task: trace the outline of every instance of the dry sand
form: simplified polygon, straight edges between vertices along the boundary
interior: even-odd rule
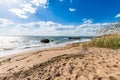
[[[69,46],[59,48],[47,49],[46,50],[34,51],[25,52],[22,54],[9,56],[0,58],[0,80],[120,80],[120,50],[115,50],[99,48],[89,48],[88,50],[84,50],[81,46],[77,47],[79,46],[67,45]]]

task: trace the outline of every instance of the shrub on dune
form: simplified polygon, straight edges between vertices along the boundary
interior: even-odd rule
[[[94,46],[98,47],[109,48],[116,49],[120,48],[120,35],[117,35],[113,34],[111,35],[105,35],[101,37],[93,39],[89,44],[89,46]]]

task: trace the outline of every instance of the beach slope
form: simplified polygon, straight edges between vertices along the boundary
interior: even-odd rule
[[[0,59],[0,80],[120,80],[120,53],[119,49],[116,50],[101,48],[90,47],[88,50],[84,50],[83,47],[74,45],[67,45],[69,46],[58,48],[48,49],[40,51],[33,51],[27,52],[23,54],[15,55],[7,57],[5,57]]]

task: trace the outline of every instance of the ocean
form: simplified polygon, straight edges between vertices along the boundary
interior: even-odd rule
[[[78,42],[90,41],[93,37],[89,37],[81,36],[79,40],[71,39],[68,38],[73,36],[1,36],[0,39],[0,56],[4,56],[17,53],[24,51],[31,50],[39,49],[43,49],[47,48],[56,47],[65,46],[67,44]],[[42,38],[46,38],[50,40],[50,43],[42,43],[41,40]]]

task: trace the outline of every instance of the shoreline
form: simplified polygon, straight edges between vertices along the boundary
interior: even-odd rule
[[[91,40],[92,39],[85,39],[87,40],[80,41],[76,40],[74,41],[68,42],[57,44],[50,46],[40,47],[32,48],[26,49],[28,48],[21,50],[16,50],[10,51],[8,50],[9,51],[0,55],[0,58],[9,56],[14,55],[19,55],[19,54],[33,51],[45,50],[48,49],[59,48],[64,47],[68,45],[78,43],[87,42]]]
[[[66,46],[61,44],[59,45],[49,46],[41,47],[43,48],[39,47],[33,48],[28,48],[20,50],[13,50],[9,52],[9,49],[6,53],[5,51],[5,56],[4,53],[0,55],[0,57],[4,57],[7,56],[20,54],[25,52],[26,53],[27,52],[39,50],[43,50],[51,48],[63,47]]]

